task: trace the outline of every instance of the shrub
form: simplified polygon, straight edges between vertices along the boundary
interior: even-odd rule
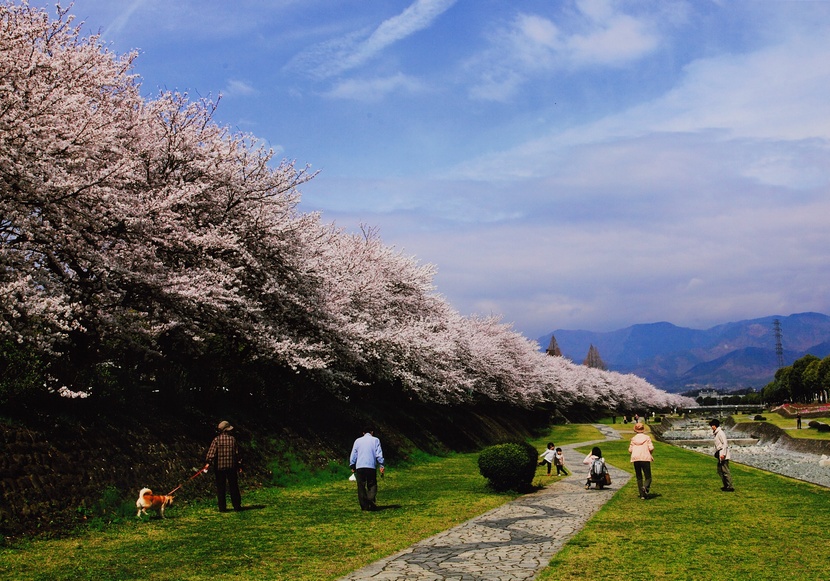
[[[755,420],[753,421],[766,421],[767,419],[767,418],[759,414],[760,415],[755,415],[753,419]]]
[[[536,470],[537,450],[527,442],[509,442],[488,447],[481,452],[478,461],[480,472],[488,480],[491,487],[498,491],[514,490],[519,491],[525,491],[530,489]]]
[[[823,423],[819,422],[817,426],[817,430],[820,432],[830,432],[830,425]]]
[[[812,420],[808,422],[808,426],[809,428],[818,429],[820,422],[819,422],[815,420]]]

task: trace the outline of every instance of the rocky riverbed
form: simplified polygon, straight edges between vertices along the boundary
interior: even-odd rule
[[[731,445],[731,455],[732,461],[823,486],[830,487],[830,454],[821,453],[827,450],[825,443],[791,438],[778,428],[764,424],[754,424],[747,430],[744,424],[739,427],[734,425],[725,429]],[[670,426],[662,431],[662,439],[675,445],[710,455],[713,448],[711,444],[712,433],[707,420],[699,418],[691,418],[672,422]]]
[[[758,444],[750,446],[731,446],[731,462],[736,462],[823,486],[830,487],[830,456],[793,451],[778,442],[769,444]],[[677,439],[675,445],[710,455],[713,448],[709,447],[705,448],[686,446],[681,445],[681,440]],[[741,435],[727,433],[731,440]]]
[[[732,461],[740,463],[824,486],[830,488],[830,460],[827,456],[791,451],[778,444],[769,444],[740,447],[733,447],[731,451]]]

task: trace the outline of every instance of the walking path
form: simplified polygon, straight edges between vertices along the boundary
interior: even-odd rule
[[[532,579],[546,566],[554,554],[579,531],[593,514],[631,478],[629,473],[609,465],[612,481],[611,487],[601,490],[584,488],[588,467],[581,464],[583,456],[573,448],[598,444],[603,440],[561,446],[571,462],[567,468],[571,475],[549,483],[543,490],[527,495],[481,515],[453,528],[421,541],[389,557],[380,560],[343,577],[341,581],[381,580],[386,581],[512,581]],[[619,433],[613,427],[596,425],[607,439],[620,439]]]

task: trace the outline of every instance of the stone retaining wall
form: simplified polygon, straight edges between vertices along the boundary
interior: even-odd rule
[[[823,454],[830,455],[830,440],[821,440],[802,438],[793,438],[784,430],[772,424],[765,422],[740,422],[731,427],[732,431],[750,435],[754,438],[758,438],[761,444],[768,444],[775,443],[787,449],[794,451],[819,455]]]
[[[830,440],[821,440],[802,438],[793,438],[784,430],[768,422],[735,422],[731,417],[723,418],[721,425],[731,431],[740,433],[757,440],[763,445],[775,443],[787,449],[794,451],[819,455],[824,454],[830,456]],[[651,431],[659,441],[665,441],[661,436],[671,428],[675,420],[671,418],[664,418],[660,424],[651,424]]]
[[[416,402],[366,402],[350,405],[342,401],[318,399],[307,409],[292,408],[290,413],[266,412],[217,416],[171,409],[161,413],[145,408],[139,412],[110,410],[81,412],[85,402],[68,402],[74,412],[42,413],[33,418],[0,419],[0,532],[7,538],[24,534],[65,531],[90,516],[98,516],[103,497],[133,505],[142,486],[164,495],[186,480],[204,465],[204,455],[220,419],[230,420],[243,453],[245,467],[240,484],[243,490],[274,482],[274,473],[283,470],[285,476],[297,461],[313,468],[325,469],[332,461],[345,467],[352,443],[367,421],[372,421],[382,442],[387,461],[394,463],[416,449],[435,454],[471,451],[499,441],[528,438],[551,423],[551,412],[527,410],[506,405],[455,407],[420,404]],[[176,493],[178,504],[213,496],[213,477],[211,473],[188,482]]]
[[[185,425],[160,427],[158,432],[136,426],[129,426],[100,423],[92,429],[80,424],[27,427],[14,423],[0,423],[0,495],[3,499],[0,509],[0,530],[4,536],[64,529],[78,523],[92,514],[110,489],[125,502],[134,502],[141,487],[149,487],[159,494],[165,494],[181,483],[202,466],[206,445],[212,437],[212,425],[188,432]],[[182,494],[182,498],[192,498],[204,495],[213,479],[203,477],[202,482],[194,481]]]

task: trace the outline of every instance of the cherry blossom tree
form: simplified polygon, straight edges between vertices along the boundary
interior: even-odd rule
[[[55,20],[39,9],[7,0],[0,5],[0,330],[7,361],[18,361],[11,352],[36,354],[52,383],[46,390],[78,398],[105,387],[117,394],[132,385],[147,385],[155,390],[186,389],[206,398],[213,390],[242,389],[261,400],[286,398],[284,383],[267,378],[299,376],[344,398],[375,394],[451,404],[493,401],[529,407],[549,403],[597,408],[631,405],[664,406],[679,400],[639,378],[590,369],[541,352],[538,346],[495,317],[461,316],[434,288],[435,268],[384,244],[372,227],[352,234],[297,210],[301,186],[315,174],[287,160],[280,161],[254,137],[232,132],[214,121],[217,102],[164,91],[153,99],[144,99],[132,67],[136,54],[113,55],[96,36],[83,38],[69,13],[59,8]],[[258,391],[233,376],[255,368]]]

